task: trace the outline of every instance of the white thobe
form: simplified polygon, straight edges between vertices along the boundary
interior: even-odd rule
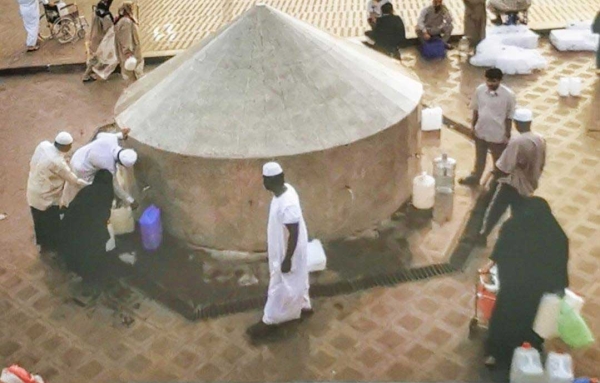
[[[20,9],[20,14],[23,20],[24,25],[27,35],[26,43],[28,47],[36,46],[39,32],[39,22],[40,16],[39,5],[37,0],[18,0],[19,5]]]
[[[52,143],[45,141],[38,145],[34,153],[30,162],[30,169],[27,186],[27,199],[29,206],[41,211],[45,211],[50,207],[59,204],[65,183],[76,185],[78,180],[65,161],[64,154],[57,149]]]
[[[302,309],[311,309],[309,294],[309,274],[307,262],[307,253],[308,237],[306,225],[303,217],[298,194],[292,186],[286,184],[287,190],[278,197],[273,197],[270,207],[267,233],[268,247],[268,257],[270,277],[267,302],[264,309],[263,322],[269,325],[278,324],[300,318]],[[281,273],[281,266],[286,254],[288,233],[285,224],[298,224],[298,241],[292,257],[291,271],[287,273]]]
[[[119,144],[118,140],[123,138],[122,133],[108,133],[102,132],[97,135],[95,140],[80,148],[75,152],[71,160],[70,164],[73,171],[78,177],[92,183],[97,171],[104,169],[110,171],[113,175],[113,186],[115,194],[118,198],[126,201],[131,204],[134,200],[120,185],[117,178],[117,158],[118,152],[122,149]],[[66,185],[62,203],[67,206],[72,202],[81,188],[76,185]]]

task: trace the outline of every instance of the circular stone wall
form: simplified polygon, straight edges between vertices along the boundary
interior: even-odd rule
[[[417,109],[404,120],[379,134],[351,144],[323,151],[287,157],[240,160],[209,159],[179,155],[158,150],[130,139],[130,144],[140,153],[135,172],[139,187],[151,186],[154,203],[163,208],[163,224],[169,232],[193,245],[227,250],[264,251],[266,247],[266,225],[271,194],[262,186],[262,165],[273,158],[283,166],[287,181],[298,191],[310,236],[324,240],[342,237],[364,229],[390,216],[411,195],[412,179],[416,174],[418,163],[415,156],[418,145]]]

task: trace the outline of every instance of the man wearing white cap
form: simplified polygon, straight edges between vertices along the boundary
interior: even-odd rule
[[[279,164],[274,162],[269,162],[263,166],[263,186],[274,195],[270,205],[267,233],[268,251],[268,258],[270,277],[267,300],[262,321],[248,329],[248,333],[253,337],[259,337],[267,335],[280,324],[297,319],[312,312],[311,304],[309,296],[309,274],[307,260],[308,235],[298,195],[294,188],[285,182],[283,170]]]
[[[531,131],[533,115],[530,109],[517,109],[513,118],[517,131],[521,134],[510,139],[507,147],[496,164],[498,182],[493,192],[493,196],[485,214],[482,228],[480,232],[480,242],[484,244],[488,236],[509,206],[519,203],[523,198],[531,196],[538,187],[539,180],[544,169],[546,157],[546,144],[544,138],[539,134]]]
[[[70,164],[76,175],[87,181],[92,182],[97,171],[104,169],[110,171],[113,175],[113,184],[115,195],[120,199],[128,203],[133,209],[137,208],[137,204],[131,195],[127,193],[119,183],[116,176],[117,170],[117,164],[129,168],[133,166],[137,159],[137,154],[134,150],[122,148],[119,144],[119,140],[126,140],[130,131],[128,128],[124,128],[120,133],[112,133],[100,132],[93,141],[75,151]],[[66,206],[74,199],[80,189],[69,185],[65,190],[62,203]]]
[[[66,183],[78,187],[82,187],[90,184],[75,175],[66,163],[65,156],[71,149],[73,141],[72,136],[66,132],[60,132],[56,137],[54,143],[45,140],[37,146],[30,162],[30,168],[27,186],[27,200],[32,212],[36,241],[43,252],[57,250],[58,240],[58,228],[60,223],[59,208],[61,196]]]

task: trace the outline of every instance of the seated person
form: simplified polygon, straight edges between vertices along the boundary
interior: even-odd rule
[[[492,21],[494,24],[498,25],[502,24],[501,16],[505,14],[517,14],[520,12],[526,13],[531,5],[531,0],[490,0],[488,4],[488,8],[491,12],[495,14],[496,19]],[[526,25],[526,18],[525,18],[520,21]]]
[[[390,0],[368,0],[367,5],[368,23],[373,29],[377,20],[382,14],[381,7],[385,4],[390,3]]]
[[[449,10],[443,4],[443,0],[433,0],[433,4],[424,8],[420,13],[416,29],[416,33],[420,43],[424,44],[435,38],[440,38],[444,43],[448,50],[453,49],[453,47],[448,43],[453,29],[453,20]]]
[[[377,21],[372,31],[368,31],[364,34],[375,42],[375,46],[387,53],[391,53],[399,58],[399,47],[404,46],[406,40],[404,23],[400,17],[394,14],[393,6],[391,3],[387,3],[381,6],[382,15]]]

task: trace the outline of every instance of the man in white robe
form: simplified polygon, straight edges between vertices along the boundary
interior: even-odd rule
[[[301,318],[312,313],[309,291],[309,274],[307,260],[308,233],[303,216],[298,194],[293,187],[285,182],[283,171],[280,165],[274,162],[269,162],[263,166],[263,182],[266,189],[274,194],[270,207],[267,232],[268,250],[268,259],[270,275],[267,300],[262,321],[248,329],[249,336],[258,337],[267,335],[280,324]]]
[[[38,41],[40,14],[38,0],[18,0],[20,12],[27,35],[26,43],[28,52],[34,51],[39,49]]]
[[[130,129],[126,128],[118,133],[112,133],[100,132],[93,141],[75,151],[70,163],[73,172],[79,177],[89,182],[92,182],[97,171],[104,169],[110,171],[113,175],[113,186],[116,197],[130,205],[133,209],[137,208],[138,204],[130,194],[119,184],[117,174],[117,164],[129,168],[133,166],[137,160],[137,155],[135,151],[131,149],[124,149],[119,144],[119,140],[126,140]],[[63,206],[68,206],[73,200],[79,191],[79,187],[70,184],[65,187],[62,202]]]

